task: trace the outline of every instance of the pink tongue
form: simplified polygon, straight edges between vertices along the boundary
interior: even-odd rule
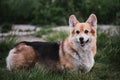
[[[80,43],[82,47],[86,44],[83,42],[81,43]]]

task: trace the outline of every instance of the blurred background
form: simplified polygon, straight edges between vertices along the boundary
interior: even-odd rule
[[[68,23],[68,18],[71,14],[75,14],[80,21],[82,21],[86,20],[88,16],[92,13],[94,13],[97,15],[98,19],[98,23],[101,24],[111,24],[120,25],[120,0],[59,0],[61,1],[57,0],[0,0],[0,24],[8,23],[17,24],[29,24],[49,25],[53,24],[58,25],[67,25]]]
[[[0,79],[3,80],[119,80],[120,78],[120,0],[0,0]],[[55,73],[50,70],[50,71],[45,68],[47,70],[43,70],[34,68],[30,70],[14,71],[11,72],[6,69],[6,64],[5,60],[8,54],[10,49],[17,43],[21,41],[45,41],[52,42],[59,41],[63,39],[69,35],[68,19],[71,14],[74,14],[80,22],[82,22],[86,21],[88,17],[91,13],[94,13],[97,17],[98,21],[97,36],[98,34],[97,41],[97,53],[95,57],[95,64],[93,68],[89,73],[85,74],[81,74],[61,73],[57,72]]]

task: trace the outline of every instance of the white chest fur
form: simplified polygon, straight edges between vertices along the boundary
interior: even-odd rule
[[[94,58],[92,52],[93,51],[85,51],[79,50],[76,54],[76,51],[73,56],[72,54],[75,68],[75,70],[81,69],[80,70],[84,72],[89,72],[93,66],[94,64]]]

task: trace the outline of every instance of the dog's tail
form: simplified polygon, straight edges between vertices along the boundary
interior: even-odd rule
[[[34,66],[37,60],[35,52],[33,48],[32,47],[22,43],[16,46],[12,49],[10,51],[6,59],[7,69],[10,70],[15,69],[28,68]]]
[[[13,61],[14,63],[13,59],[15,51],[16,51],[14,47],[13,49],[11,49],[6,59],[6,62],[7,66],[6,66],[8,70],[12,70],[14,68],[14,64]]]

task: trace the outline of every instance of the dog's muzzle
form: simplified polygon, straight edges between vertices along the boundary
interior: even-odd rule
[[[80,37],[79,40],[80,40],[80,44],[83,48],[85,45],[85,44],[89,42],[89,39],[86,41],[85,42],[83,37]]]

